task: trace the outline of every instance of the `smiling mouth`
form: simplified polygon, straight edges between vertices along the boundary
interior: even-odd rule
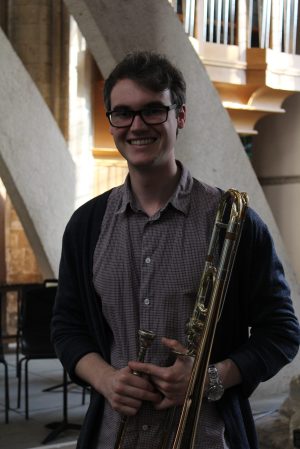
[[[146,145],[154,143],[156,140],[156,138],[137,138],[133,139],[128,139],[128,142],[132,145]]]

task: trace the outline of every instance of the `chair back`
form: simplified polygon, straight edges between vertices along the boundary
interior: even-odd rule
[[[56,286],[48,287],[41,285],[40,287],[36,287],[33,289],[28,289],[23,293],[20,315],[20,331],[21,329],[20,343],[21,353],[32,358],[56,357],[54,349],[50,339],[50,326],[52,314],[57,288]]]

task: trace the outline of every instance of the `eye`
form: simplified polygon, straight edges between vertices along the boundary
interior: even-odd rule
[[[119,119],[124,119],[131,118],[133,114],[133,112],[129,110],[122,110],[118,111],[113,111],[112,114],[113,117]]]
[[[165,110],[162,108],[156,107],[152,107],[154,108],[148,108],[144,110],[143,109],[143,114],[145,117],[154,116],[160,116],[160,115],[165,113]]]

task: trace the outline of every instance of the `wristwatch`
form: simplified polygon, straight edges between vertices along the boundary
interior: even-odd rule
[[[224,387],[219,376],[218,371],[215,365],[210,365],[208,368],[208,377],[209,383],[208,388],[206,394],[206,396],[209,402],[211,402],[218,401],[223,395],[224,391]]]

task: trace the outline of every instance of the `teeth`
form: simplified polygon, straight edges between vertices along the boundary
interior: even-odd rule
[[[155,141],[155,139],[153,138],[141,138],[137,139],[131,139],[130,142],[131,144],[136,145],[144,145],[149,144]]]

